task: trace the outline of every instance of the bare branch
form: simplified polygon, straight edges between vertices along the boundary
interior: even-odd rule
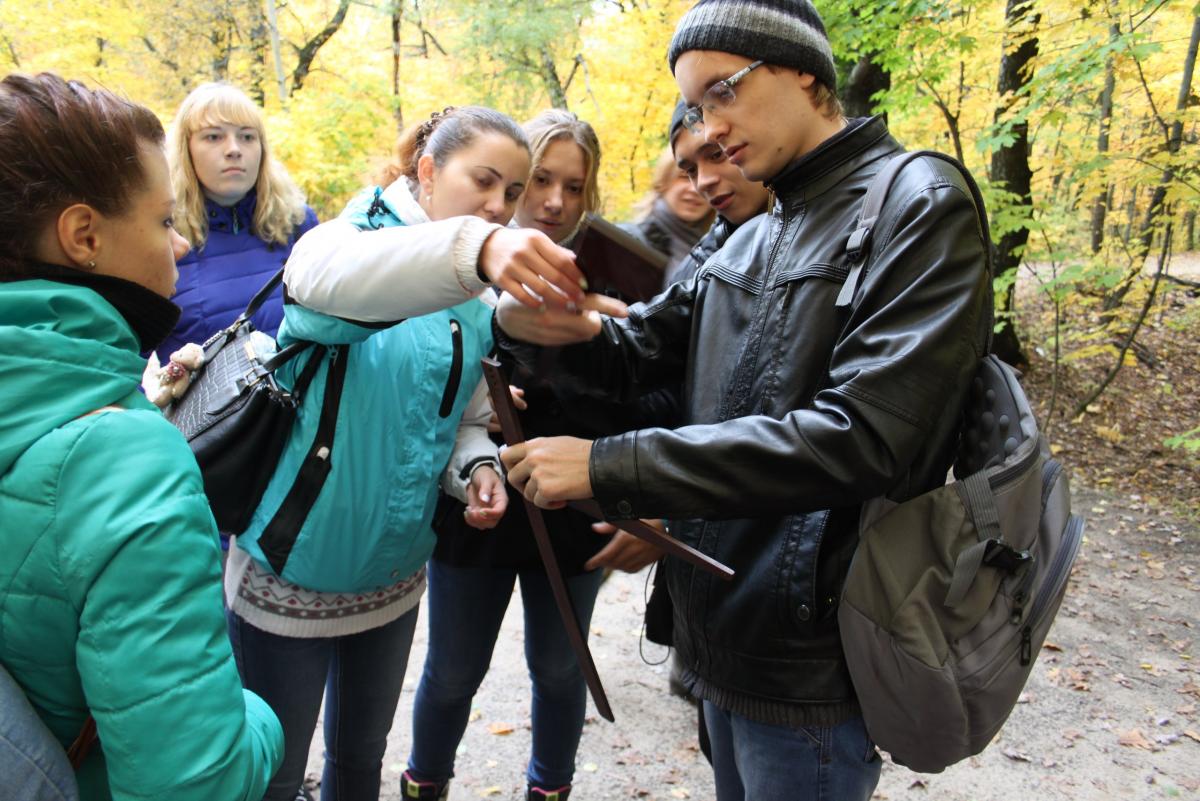
[[[312,63],[321,47],[336,33],[343,23],[350,4],[350,0],[339,0],[338,7],[333,16],[319,32],[298,49],[298,63],[292,74],[292,86],[289,94],[293,95],[302,88],[304,82],[312,68]]]

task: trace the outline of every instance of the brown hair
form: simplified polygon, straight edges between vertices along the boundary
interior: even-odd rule
[[[190,140],[195,132],[210,125],[225,123],[256,129],[261,147],[261,158],[254,188],[256,195],[252,232],[265,242],[286,245],[296,228],[304,221],[307,210],[305,196],[270,150],[260,109],[240,89],[224,83],[205,83],[193,90],[180,105],[168,135],[168,153],[172,183],[178,205],[175,217],[176,229],[195,248],[202,249],[209,234],[204,192],[191,159]]]
[[[561,140],[569,140],[575,143],[583,153],[586,176],[583,189],[583,204],[585,212],[596,212],[600,205],[598,179],[601,151],[598,137],[590,124],[578,118],[574,113],[560,109],[548,109],[522,125],[529,138],[533,165],[535,170],[551,143]]]
[[[650,191],[635,205],[634,210],[638,220],[644,219],[651,214],[656,200],[663,196],[682,172],[675,159],[672,148],[668,146],[657,162],[653,173]],[[715,220],[716,211],[710,207],[708,213],[704,220],[705,224],[710,224]]]
[[[835,91],[821,81],[817,79],[807,91],[816,110],[825,118],[831,120],[836,120],[844,116],[844,109]]]
[[[32,76],[12,74],[0,81],[0,275],[18,270],[22,262],[34,258],[37,240],[49,222],[68,206],[82,202],[107,215],[118,215],[127,210],[132,194],[146,183],[138,150],[144,142],[161,147],[164,137],[162,124],[150,110],[102,89],[91,90],[78,81],[67,81],[50,72]]]
[[[427,153],[432,156],[437,167],[442,167],[450,156],[473,143],[478,133],[493,132],[507,136],[528,151],[529,144],[524,132],[509,116],[492,109],[479,106],[448,107],[441,112],[436,112],[423,122],[409,127],[401,135],[396,147],[395,162],[384,167],[377,181],[380,186],[386,187],[402,176],[416,182],[418,162]]]

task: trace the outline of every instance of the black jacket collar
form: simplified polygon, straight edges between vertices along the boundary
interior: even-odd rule
[[[840,182],[847,175],[863,166],[862,156],[864,152],[881,141],[891,137],[881,116],[867,118],[856,118],[848,120],[847,126],[786,168],[767,184],[782,200],[802,197],[810,199],[821,194]]]
[[[138,338],[143,351],[153,350],[169,335],[179,320],[181,309],[165,298],[133,281],[57,265],[31,261],[25,263],[18,273],[5,276],[0,280],[9,281],[40,279],[86,287],[96,292],[115,308],[129,324]]]

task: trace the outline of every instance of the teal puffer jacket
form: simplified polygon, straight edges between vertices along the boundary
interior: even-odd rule
[[[137,390],[144,363],[133,331],[116,309],[90,288],[43,280],[0,283],[0,577],[0,659],[65,748],[76,738],[89,711],[95,718],[100,742],[78,774],[83,799],[258,800],[282,756],[282,731],[275,716],[262,700],[241,688],[222,616],[218,538],[198,469],[185,440]],[[111,403],[126,410],[88,414]]]
[[[382,589],[418,571],[431,556],[436,539],[431,527],[440,476],[453,451],[460,420],[483,376],[479,361],[492,350],[491,307],[476,297],[448,309],[412,318],[381,330],[327,315],[293,304],[286,305],[278,339],[280,347],[299,340],[342,346],[338,357],[348,361],[329,475],[290,552],[281,577],[303,587],[324,592],[365,592]],[[302,399],[297,420],[277,469],[247,530],[236,541],[264,568],[271,569],[258,541],[288,492],[313,441],[323,401],[328,356]],[[366,190],[354,199],[340,217],[361,229],[403,225],[416,208],[394,209],[374,190]],[[295,359],[276,371],[279,381],[289,388],[308,360],[307,355]]]

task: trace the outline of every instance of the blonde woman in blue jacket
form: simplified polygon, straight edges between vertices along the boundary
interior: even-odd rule
[[[250,526],[232,545],[225,583],[229,626],[243,681],[272,704],[285,728],[285,761],[264,796],[267,801],[291,801],[300,792],[311,738],[324,694],[325,764],[322,786],[323,801],[373,801],[379,794],[381,761],[401,689],[434,537],[430,524],[439,483],[468,504],[468,515],[481,529],[495,524],[508,503],[493,444],[486,436],[488,406],[478,361],[492,348],[489,283],[513,288],[532,304],[582,300],[581,277],[569,256],[540,235],[506,229],[528,177],[531,162],[525,136],[511,119],[490,109],[469,107],[446,111],[412,131],[402,142],[401,177],[387,186],[369,189],[353,200],[339,219],[317,227],[296,244],[285,278],[289,298],[278,342],[312,341],[331,347],[309,385],[290,441]],[[326,374],[335,360],[345,360],[345,382],[326,482],[298,530],[269,526],[310,452],[322,407]],[[300,356],[279,371],[284,385],[294,381],[308,361]],[[383,320],[370,307],[384,297],[392,301]]]

